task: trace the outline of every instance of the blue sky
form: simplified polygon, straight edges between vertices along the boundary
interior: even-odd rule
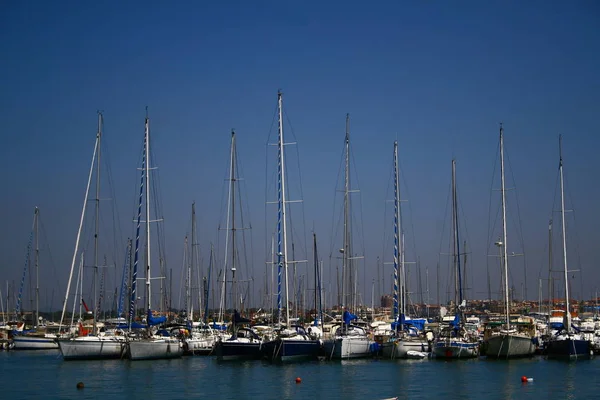
[[[41,208],[53,265],[42,270],[42,293],[65,288],[96,129],[96,110],[104,110],[105,138],[123,236],[130,236],[145,108],[149,106],[153,145],[160,172],[169,268],[179,275],[184,234],[190,230],[190,203],[196,200],[201,250],[206,259],[210,241],[216,243],[231,129],[236,128],[252,228],[254,279],[263,280],[265,253],[265,150],[276,104],[277,89],[284,91],[284,106],[298,144],[307,231],[316,230],[327,269],[329,253],[341,245],[330,241],[336,181],[343,144],[345,113],[351,114],[351,138],[361,196],[366,270],[363,295],[368,300],[377,255],[389,262],[392,250],[382,242],[392,227],[385,214],[394,139],[398,140],[402,167],[405,219],[414,221],[407,235],[408,258],[420,257],[422,269],[428,266],[432,303],[435,299],[435,268],[450,219],[445,213],[452,157],[457,159],[458,183],[470,256],[471,297],[485,298],[488,246],[488,203],[499,198],[497,174],[493,180],[499,121],[504,123],[511,175],[508,202],[516,214],[517,194],[526,258],[511,259],[513,284],[520,292],[526,260],[528,297],[537,298],[538,277],[547,278],[547,224],[555,207],[559,133],[563,135],[569,214],[569,258],[571,267],[583,270],[572,282],[574,292],[589,297],[599,284],[595,251],[598,240],[598,142],[594,117],[600,105],[600,8],[595,1],[389,2],[180,2],[173,6],[160,2],[48,3],[43,2],[3,3],[0,14],[0,129],[3,145],[0,152],[3,221],[0,230],[0,285],[20,279],[34,205]],[[514,224],[509,229],[509,252],[522,253]],[[448,261],[442,256],[442,283],[445,288]],[[496,265],[491,278],[499,283]]]

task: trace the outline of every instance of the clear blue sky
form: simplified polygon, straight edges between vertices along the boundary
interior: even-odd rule
[[[169,267],[178,277],[184,236],[190,230],[190,202],[197,201],[201,249],[206,260],[210,241],[216,243],[231,128],[236,128],[253,231],[253,276],[262,281],[265,253],[265,152],[279,88],[284,91],[284,105],[297,141],[303,182],[307,231],[316,228],[322,257],[341,245],[330,241],[336,179],[343,145],[345,113],[351,113],[351,136],[361,194],[367,281],[363,293],[369,303],[376,256],[391,261],[391,248],[382,244],[392,221],[385,220],[393,141],[398,138],[402,165],[405,220],[412,219],[414,228],[406,226],[408,257],[414,259],[415,246],[423,268],[429,266],[431,301],[435,300],[435,268],[450,219],[445,214],[452,157],[457,159],[459,193],[470,254],[468,266],[473,288],[469,297],[485,298],[488,251],[488,203],[499,198],[497,173],[493,181],[499,122],[504,122],[510,169],[509,184],[517,188],[507,199],[515,216],[518,195],[527,266],[529,298],[537,298],[538,277],[547,278],[547,223],[559,203],[555,200],[558,159],[558,133],[563,134],[569,209],[569,258],[571,267],[584,271],[572,281],[574,294],[587,297],[600,285],[597,258],[599,211],[597,112],[600,106],[600,7],[596,1],[333,2],[139,2],[4,2],[0,7],[0,132],[0,176],[2,220],[0,227],[0,280],[4,296],[6,280],[19,283],[34,205],[40,206],[53,262],[42,270],[42,294],[56,289],[54,303],[56,308],[67,279],[96,128],[96,110],[104,110],[105,138],[124,238],[130,235],[145,107],[149,106],[154,149],[160,170]],[[512,259],[512,282],[519,292],[523,279],[523,258]],[[511,220],[508,252],[524,252]],[[499,288],[499,271],[493,259],[493,292]],[[442,281],[444,293],[448,261],[442,256]],[[558,240],[555,241],[556,265],[560,266]]]

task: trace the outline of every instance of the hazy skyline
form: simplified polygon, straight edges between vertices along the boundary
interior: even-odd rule
[[[457,181],[469,258],[470,298],[487,298],[487,264],[491,266],[493,293],[500,287],[498,261],[490,256],[499,233],[499,219],[491,233],[488,228],[490,196],[494,221],[499,194],[497,149],[499,122],[504,123],[507,172],[509,218],[508,251],[526,255],[511,260],[511,282],[520,298],[526,261],[528,298],[537,300],[539,279],[548,277],[548,222],[552,218],[558,234],[558,135],[562,133],[567,207],[569,261],[574,295],[589,298],[600,284],[595,253],[600,215],[596,205],[600,192],[595,173],[600,172],[595,117],[600,105],[600,8],[596,2],[531,1],[394,3],[294,4],[267,2],[184,2],[169,6],[158,2],[93,4],[29,2],[0,5],[0,50],[4,56],[0,68],[0,127],[4,144],[0,152],[3,222],[0,229],[0,288],[5,299],[6,280],[19,286],[34,207],[39,205],[54,266],[45,252],[40,272],[42,297],[54,289],[54,309],[64,295],[96,131],[98,109],[104,111],[104,160],[109,161],[114,193],[106,193],[118,207],[120,238],[103,236],[106,253],[114,252],[120,272],[126,237],[131,237],[146,106],[149,110],[154,157],[159,168],[168,266],[173,272],[173,293],[178,297],[184,236],[190,233],[191,202],[196,201],[201,258],[206,262],[211,242],[217,244],[219,222],[223,220],[223,187],[227,172],[231,129],[235,129],[253,245],[252,262],[256,293],[262,287],[270,228],[276,207],[266,206],[265,167],[274,168],[274,153],[266,145],[276,132],[273,122],[278,88],[284,92],[286,138],[297,142],[307,236],[316,230],[326,281],[331,270],[329,255],[341,247],[341,241],[331,242],[334,202],[344,138],[346,112],[350,114],[350,134],[362,211],[365,265],[362,296],[370,304],[372,279],[377,278],[376,261],[391,262],[391,212],[388,208],[393,142],[398,139],[402,178],[403,213],[408,260],[420,259],[423,275],[428,266],[431,303],[436,301],[436,264],[441,260],[441,301],[446,301],[447,259],[449,216],[446,212],[452,158],[457,159]],[[559,236],[554,236],[554,267],[562,269]],[[387,287],[393,268],[386,263]],[[521,221],[523,245],[517,232]]]

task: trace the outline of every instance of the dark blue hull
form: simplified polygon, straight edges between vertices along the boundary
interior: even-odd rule
[[[300,340],[288,339],[286,340],[280,338],[267,342],[263,344],[263,357],[271,361],[285,361],[318,359],[319,354],[321,350],[321,342],[318,340]]]
[[[227,341],[228,340],[218,342],[215,347],[215,351],[218,361],[237,360],[257,360],[262,358],[261,346],[261,342],[245,342]]]
[[[546,343],[546,353],[549,358],[569,360],[585,359],[590,358],[590,343],[586,340],[568,338],[566,339],[560,339],[552,340]]]

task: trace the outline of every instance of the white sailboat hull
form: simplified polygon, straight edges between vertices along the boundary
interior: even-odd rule
[[[346,359],[363,358],[371,356],[371,346],[372,342],[367,336],[344,336],[342,337],[337,337],[331,340],[325,341],[325,352],[328,357],[332,359]]]
[[[486,356],[492,358],[510,358],[532,356],[535,352],[535,346],[531,337],[525,335],[505,334],[491,336],[486,342]]]
[[[208,336],[204,337],[193,337],[184,339],[183,345],[184,353],[187,354],[208,354],[212,353],[216,341],[214,336]]]
[[[172,339],[151,339],[149,340],[143,340],[131,341],[129,344],[129,358],[132,360],[143,360],[180,358],[183,354],[183,347],[180,340]]]
[[[14,350],[47,350],[58,349],[59,345],[54,337],[32,336],[16,336],[13,338]]]
[[[119,359],[124,355],[127,344],[123,339],[109,338],[103,338],[89,336],[63,340],[59,340],[58,343],[64,360],[80,360],[103,359]]]
[[[429,344],[424,340],[392,340],[382,345],[382,356],[385,358],[395,359],[396,358],[408,358],[408,351],[427,352]]]

